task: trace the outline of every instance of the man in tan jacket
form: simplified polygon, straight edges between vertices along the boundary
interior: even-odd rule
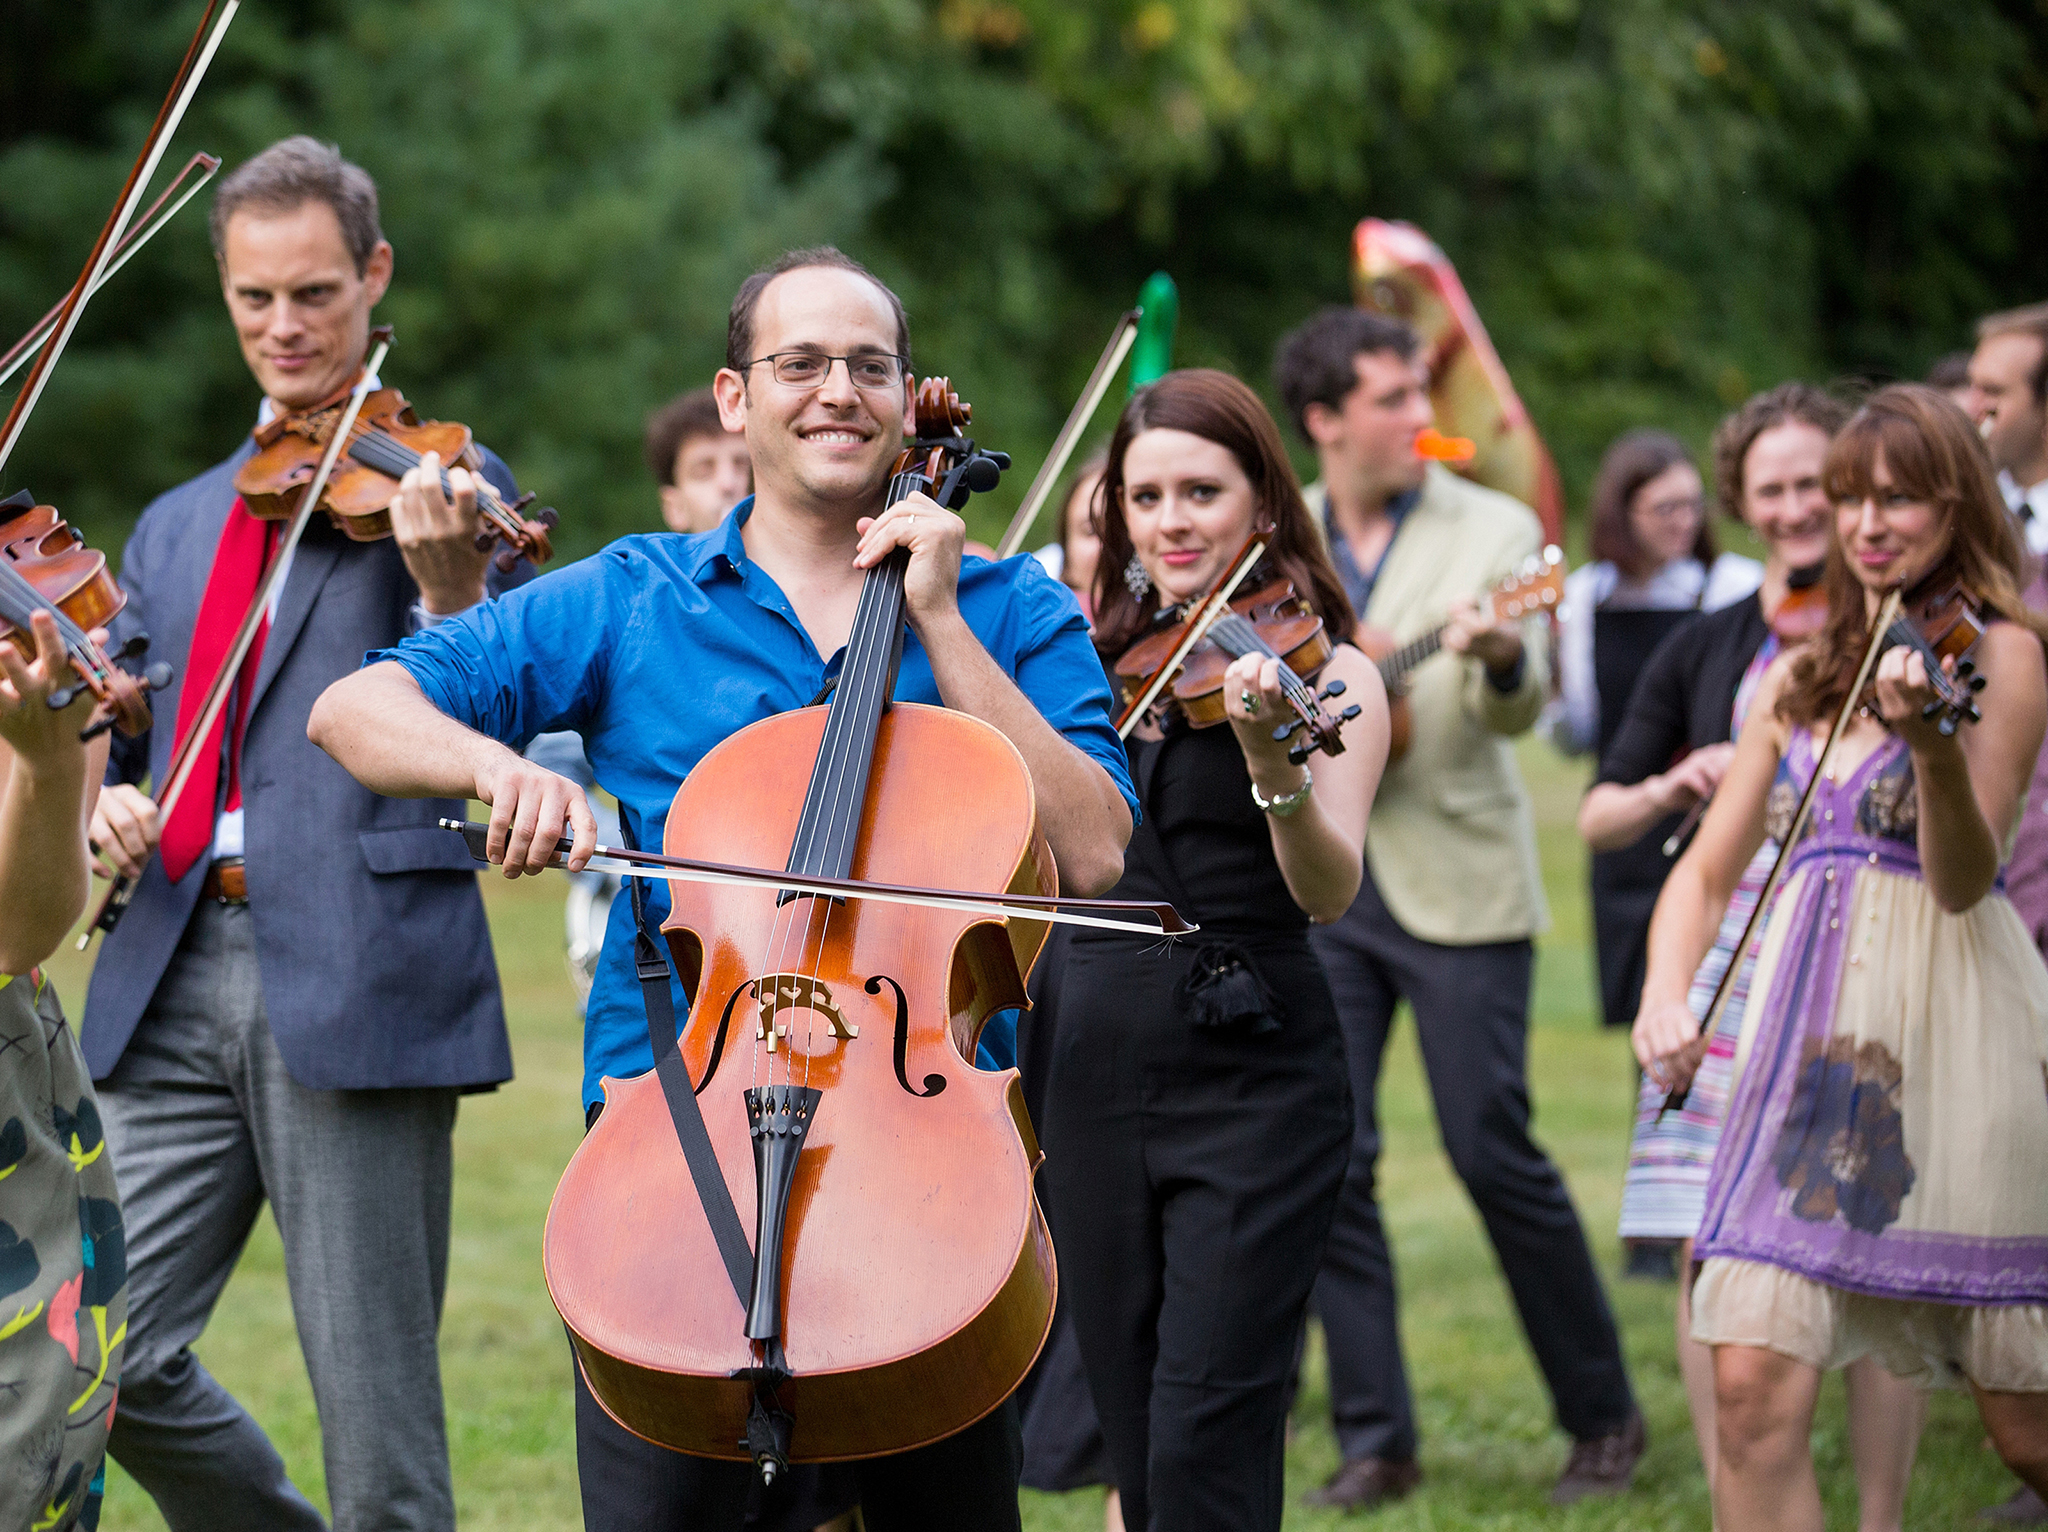
[[[1419,1481],[1416,1428],[1398,1338],[1393,1269],[1375,1198],[1377,1078],[1397,1001],[1410,1000],[1446,1150],[1481,1214],[1573,1450],[1552,1498],[1559,1503],[1626,1489],[1646,1440],[1603,1289],[1561,1176],[1531,1138],[1525,1049],[1535,933],[1547,925],[1531,811],[1509,741],[1534,723],[1547,692],[1547,658],[1534,633],[1493,620],[1480,604],[1487,592],[1539,551],[1540,525],[1527,506],[1420,460],[1414,441],[1432,418],[1415,334],[1394,320],[1331,307],[1282,340],[1275,368],[1286,406],[1323,469],[1310,497],[1362,624],[1405,643],[1444,625],[1442,652],[1411,674],[1412,744],[1384,775],[1368,828],[1365,883],[1347,915],[1313,934],[1343,1021],[1357,1119],[1351,1162],[1314,1298],[1328,1341],[1333,1412],[1345,1463],[1312,1500],[1356,1510],[1404,1495]]]

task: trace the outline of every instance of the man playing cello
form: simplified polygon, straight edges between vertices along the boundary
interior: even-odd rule
[[[745,430],[757,491],[716,529],[690,537],[627,537],[594,558],[370,659],[367,669],[336,684],[315,708],[309,734],[368,786],[396,796],[471,795],[491,805],[490,854],[511,876],[548,867],[566,826],[574,835],[569,865],[581,868],[595,844],[592,814],[579,787],[521,758],[516,748],[542,729],[577,728],[637,845],[658,846],[675,788],[711,748],[752,721],[808,704],[839,671],[867,570],[897,548],[907,549],[905,646],[895,697],[950,706],[995,726],[1020,752],[1034,782],[1041,826],[1069,893],[1099,893],[1119,876],[1134,803],[1120,743],[1108,723],[1106,686],[1075,599],[1032,559],[963,562],[964,522],[922,494],[883,509],[891,465],[912,418],[908,333],[899,300],[870,273],[834,249],[795,252],[741,285],[730,314],[727,362],[715,384],[726,425]],[[605,1527],[738,1528],[750,1473],[746,1464],[685,1457],[634,1438],[598,1408],[578,1373],[578,1446],[586,1524]],[[1015,1409],[1007,1403],[975,1425],[918,1451],[856,1463],[869,1527],[1016,1528],[1020,1451]],[[644,1074],[652,1065],[627,921],[611,923],[585,1028],[585,1104],[596,1107],[601,1077]],[[439,499],[437,485],[409,479],[406,496],[425,508]]]

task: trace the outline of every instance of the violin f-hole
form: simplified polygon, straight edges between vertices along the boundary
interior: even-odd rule
[[[924,1089],[918,1090],[909,1083],[906,1070],[908,1010],[905,992],[894,979],[886,975],[875,975],[862,985],[867,994],[879,996],[881,985],[887,984],[894,993],[896,1009],[893,1052],[894,1071],[900,1086],[907,1093],[920,1099],[928,1099],[941,1093],[948,1087],[946,1077],[937,1073],[926,1074],[923,1081]]]

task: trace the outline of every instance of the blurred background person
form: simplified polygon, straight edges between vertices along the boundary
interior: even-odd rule
[[[1999,473],[1999,485],[2033,555],[2022,599],[2035,611],[2048,611],[2048,567],[2039,555],[2048,535],[2048,524],[2039,513],[2048,497],[2048,442],[2048,398],[2044,398],[2044,382],[2048,382],[2048,305],[2034,305],[1986,317],[1978,326],[1979,345],[1966,362],[1972,378],[1962,403],[1982,431]],[[2027,808],[2023,814],[2006,871],[2008,895],[2026,923],[2036,947],[2048,959],[2048,749],[2036,761]],[[2048,1526],[2048,1501],[2023,1484],[2008,1501],[1981,1514],[1984,1520],[2008,1526]]]
[[[1105,1484],[1104,1532],[1124,1532],[1120,1498],[1114,1485],[1106,1445],[1062,1288],[1051,1330],[1038,1361],[1019,1390],[1024,1460],[1021,1481],[1028,1488],[1057,1494]],[[1071,476],[1060,499],[1062,509],[1058,540],[1033,551],[1047,570],[1073,590],[1092,626],[1094,610],[1093,586],[1101,545],[1097,497],[1108,459],[1106,448],[1089,456]],[[1017,1020],[1017,1057],[1027,1109],[1042,1135],[1046,1092],[1058,1023],[1059,980],[1068,959],[1071,927],[1054,925],[1029,978],[1030,1006]],[[1041,1204],[1050,1219],[1049,1195],[1041,1187]]]
[[[2048,302],[1988,315],[1978,323],[1978,343],[1969,363],[1969,394],[1965,406],[1988,449],[2006,505],[2019,517],[2027,548],[2037,555],[2048,550]]]
[[[1563,751],[1605,757],[1642,668],[1661,641],[1701,613],[1719,610],[1756,592],[1764,570],[1755,560],[1717,551],[1700,475],[1685,445],[1666,431],[1649,429],[1627,432],[1608,447],[1596,478],[1590,507],[1592,562],[1572,572],[1567,582],[1560,638],[1560,699],[1552,715],[1551,737]],[[1595,851],[1591,864],[1591,898],[1603,1025],[1623,1028],[1633,1019],[1640,993],[1649,916],[1670,865],[1660,843],[1677,825],[1676,818],[1624,848]]]
[[[1971,408],[1971,388],[1969,378],[1969,368],[1972,352],[1967,349],[1946,354],[1936,360],[1930,367],[1924,381],[1926,385],[1945,393],[1968,413]]]
[[[1401,641],[1445,622],[1443,652],[1416,668],[1410,688],[1411,747],[1389,767],[1376,800],[1359,895],[1341,918],[1310,936],[1337,998],[1355,1111],[1350,1165],[1313,1298],[1328,1348],[1332,1416],[1343,1462],[1308,1502],[1355,1511],[1404,1496],[1419,1484],[1418,1429],[1401,1346],[1394,1265],[1376,1195],[1380,1148],[1377,1090],[1399,1000],[1409,1000],[1444,1148],[1482,1218],[1571,1450],[1552,1496],[1554,1504],[1625,1491],[1647,1441],[1604,1290],[1563,1177],[1532,1136],[1527,1044],[1535,933],[1548,924],[1530,803],[1510,741],[1535,724],[1548,688],[1548,655],[1534,628],[1497,619],[1475,599],[1538,553],[1542,527],[1529,507],[1420,458],[1416,440],[1434,419],[1418,335],[1405,324],[1350,308],[1326,307],[1281,339],[1273,371],[1292,422],[1318,458],[1323,493],[1305,492],[1360,623]]]
[[[645,459],[658,484],[662,521],[672,531],[691,534],[718,526],[728,511],[752,492],[752,466],[742,434],[724,429],[711,388],[703,387],[681,395],[648,416],[644,438]]]
[[[1816,579],[1827,553],[1831,509],[1821,480],[1828,446],[1848,415],[1847,407],[1819,388],[1794,382],[1758,394],[1721,422],[1712,442],[1717,501],[1751,528],[1766,551],[1761,589],[1666,638],[1647,663],[1579,811],[1579,831],[1595,851],[1619,850],[1648,837],[1662,853],[1661,823],[1713,793],[1726,769],[1758,682],[1781,651],[1811,635],[1826,612],[1818,584],[1792,585],[1800,575]],[[1728,1093],[1755,953],[1751,949],[1683,1110],[1664,1114],[1665,1089],[1644,1078],[1619,1223],[1623,1240],[1646,1254],[1678,1244],[1678,1271],[1687,1273]],[[1867,1358],[1848,1367],[1850,1443],[1859,1487],[1860,1532],[1899,1532],[1910,1469],[1925,1408],[1922,1396]],[[1691,1339],[1690,1282],[1680,1281],[1675,1305],[1677,1352],[1703,1465],[1712,1483],[1716,1440],[1712,1362],[1708,1348]],[[1768,839],[1745,871],[1689,996],[1695,1015],[1704,1016],[1767,877],[1777,846]]]
[[[752,471],[743,434],[725,431],[710,387],[685,392],[649,416],[644,435],[644,457],[659,486],[661,518],[670,531],[687,534],[715,529],[732,507],[752,493]],[[587,870],[568,875],[570,885],[564,908],[567,965],[581,1005],[587,1002],[608,921],[610,906],[622,883],[615,874]],[[618,820],[609,800],[598,791],[579,736],[570,730],[536,736],[525,751],[527,758],[581,784],[598,818],[600,844],[618,844]]]
[[[1061,500],[1062,509],[1058,540],[1035,550],[1035,555],[1053,576],[1073,590],[1092,626],[1093,618],[1093,584],[1101,543],[1097,497],[1107,459],[1106,450],[1095,452],[1070,477]]]

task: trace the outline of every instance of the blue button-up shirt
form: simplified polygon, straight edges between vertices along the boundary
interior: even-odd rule
[[[517,749],[545,730],[577,730],[599,782],[617,798],[636,844],[657,849],[676,789],[705,753],[747,724],[807,704],[839,670],[845,650],[821,658],[780,587],[749,558],[741,533],[752,499],[705,533],[629,535],[590,557],[366,658],[402,664],[440,711]],[[1110,724],[1108,686],[1074,595],[1027,555],[996,563],[970,556],[963,561],[958,598],[963,618],[988,652],[1053,727],[1107,770],[1137,815],[1125,752]],[[601,1100],[600,1079],[641,1074],[652,1067],[642,997],[633,968],[631,919],[610,921],[586,1016],[584,1100]],[[894,697],[910,703],[941,703],[928,658],[913,631],[906,635]],[[649,889],[649,917],[656,925],[668,912],[668,887],[656,882]]]

